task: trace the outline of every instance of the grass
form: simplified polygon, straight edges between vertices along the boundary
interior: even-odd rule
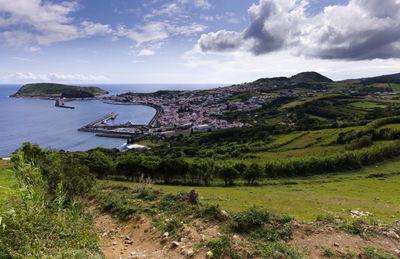
[[[15,182],[13,176],[11,172],[7,170],[10,166],[10,164],[9,162],[4,160],[0,160],[0,199],[6,195]]]
[[[355,102],[351,104],[353,106],[359,108],[368,109],[381,108],[385,108],[388,106],[384,105],[374,102]]]
[[[400,124],[387,124],[385,125],[382,126],[378,128],[380,129],[387,128],[396,129],[396,130],[400,129]]]
[[[358,170],[345,173],[322,175],[305,178],[294,178],[282,180],[265,180],[261,186],[247,187],[240,186],[232,187],[198,187],[182,186],[154,185],[154,188],[161,188],[167,192],[176,193],[180,191],[188,191],[193,188],[204,198],[217,197],[223,200],[203,200],[207,203],[219,205],[223,209],[233,212],[238,212],[254,206],[267,209],[279,214],[288,214],[300,220],[313,221],[320,215],[337,215],[345,219],[352,220],[349,210],[358,209],[365,212],[370,212],[374,215],[363,219],[388,223],[392,223],[400,218],[400,173],[400,159],[394,159],[386,162]],[[135,183],[122,183],[131,186]],[[380,177],[381,173],[385,173],[385,177]],[[115,184],[123,184],[120,182],[111,182]]]

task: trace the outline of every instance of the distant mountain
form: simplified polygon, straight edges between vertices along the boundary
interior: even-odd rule
[[[100,95],[107,94],[108,92],[98,87],[84,87],[69,85],[60,84],[52,83],[35,83],[33,84],[27,84],[22,86],[15,94],[11,95],[11,97],[55,97],[78,98],[88,98]]]
[[[397,79],[400,79],[400,73],[395,73],[397,74],[384,75],[384,77],[389,77]]]
[[[292,83],[290,84],[297,83],[295,84],[302,83],[331,83],[334,81],[316,72],[310,71],[312,72],[303,72],[295,75],[289,78],[287,77],[262,78],[255,81],[254,83]]]
[[[384,83],[400,83],[400,73],[398,73],[396,74],[384,75],[375,77],[365,78],[359,79],[365,84]]]
[[[308,83],[315,82],[326,83],[330,83],[334,81],[316,72],[310,71],[312,72],[303,72],[298,74],[291,77],[291,80],[295,82],[303,82]]]

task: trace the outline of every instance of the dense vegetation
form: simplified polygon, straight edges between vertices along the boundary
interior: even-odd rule
[[[88,191],[94,183],[94,179],[84,167],[80,165],[78,161],[72,161],[70,157],[66,157],[50,152],[46,153],[36,146],[26,144],[13,155],[13,171],[16,181],[16,186],[6,202],[0,204],[0,258],[47,258],[51,257],[62,258],[101,258],[97,237],[93,230],[91,218],[87,213],[83,204],[75,197],[78,195],[82,196]]]
[[[107,94],[108,92],[98,87],[83,87],[70,85],[66,85],[53,83],[37,83],[33,84],[27,84],[21,87],[12,97],[55,97],[78,98],[88,98],[93,97],[99,95]]]

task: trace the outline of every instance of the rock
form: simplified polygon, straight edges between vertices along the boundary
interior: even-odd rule
[[[198,202],[198,192],[197,194],[193,188],[189,193],[189,203],[193,204],[197,204]]]
[[[112,242],[112,245],[117,245],[117,242]]]
[[[181,239],[180,237],[180,242],[184,242],[188,239],[184,237],[183,237]]]
[[[227,211],[223,210],[221,210],[221,213],[224,219],[228,219],[229,217],[229,213]]]
[[[180,243],[176,241],[173,241],[171,244],[171,248],[175,248],[179,247]]]
[[[295,227],[296,229],[300,227],[300,224],[298,222],[294,221],[292,225],[294,229]]]
[[[335,219],[340,219],[342,218],[338,215],[334,216]]]
[[[400,250],[398,249],[394,249],[393,251],[395,255],[400,257]]]
[[[236,233],[234,236],[233,234],[233,239],[238,240],[239,238],[239,237]]]
[[[393,230],[389,230],[391,231],[388,231],[386,235],[391,238],[398,239],[400,239],[399,235],[395,232]]]
[[[376,197],[375,200],[380,200],[380,198],[378,197]]]
[[[209,250],[206,254],[205,258],[207,259],[211,259],[213,255],[214,254],[210,251]]]
[[[162,238],[168,238],[169,234],[170,233],[166,232],[162,235]]]
[[[131,240],[125,240],[125,244],[133,244],[133,241]]]
[[[130,240],[130,237],[129,236],[125,236],[125,240]]]
[[[190,248],[191,249],[188,249],[185,253],[187,257],[192,257],[194,254],[194,250]]]
[[[278,251],[275,251],[274,254],[273,258],[285,259],[286,258],[284,254]]]
[[[334,245],[335,247],[339,247],[339,243],[335,242]]]
[[[205,242],[206,241],[205,236],[204,234],[200,234],[200,242]]]
[[[167,243],[168,239],[169,238],[165,237],[161,239],[160,243],[163,244]]]

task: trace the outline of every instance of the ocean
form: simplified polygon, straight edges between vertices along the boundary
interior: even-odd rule
[[[122,139],[96,137],[94,133],[80,132],[77,129],[99,118],[112,112],[117,112],[119,115],[114,123],[122,123],[128,120],[135,124],[145,124],[149,122],[155,114],[155,110],[149,106],[127,105],[117,105],[107,104],[97,100],[68,102],[66,105],[75,107],[75,109],[70,109],[58,108],[54,106],[54,101],[48,100],[29,98],[10,98],[9,95],[14,94],[22,85],[0,85],[0,157],[9,156],[25,142],[30,142],[38,145],[45,149],[73,151],[84,151],[98,147],[111,148],[120,148],[126,141]],[[107,85],[95,85],[110,92],[110,94],[116,94],[130,91],[135,92],[151,92],[159,90],[188,90],[207,89],[224,86],[223,84],[218,85],[214,84],[201,85],[181,84],[129,84],[123,85],[109,84]]]

